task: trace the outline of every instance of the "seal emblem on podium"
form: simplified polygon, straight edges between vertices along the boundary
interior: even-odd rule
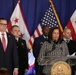
[[[53,65],[51,68],[51,75],[71,75],[71,68],[69,64],[63,61],[59,61],[54,64]]]

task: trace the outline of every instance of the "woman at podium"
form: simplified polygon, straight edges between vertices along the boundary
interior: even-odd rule
[[[67,47],[66,43],[62,40],[61,39],[61,35],[60,31],[58,27],[54,27],[52,28],[51,28],[49,33],[48,36],[48,41],[44,42],[44,44],[42,45],[38,59],[38,64],[40,65],[44,65],[43,72],[45,75],[51,75],[51,67],[55,62],[60,61],[66,61],[61,57],[64,57],[68,55],[69,55],[68,47]]]

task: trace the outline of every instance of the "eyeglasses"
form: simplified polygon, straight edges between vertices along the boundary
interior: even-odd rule
[[[0,25],[6,26],[8,24],[0,23]]]

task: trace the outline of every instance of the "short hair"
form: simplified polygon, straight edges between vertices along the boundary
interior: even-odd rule
[[[42,28],[43,29],[46,27],[51,28],[47,25],[43,25]]]
[[[19,26],[17,25],[13,25],[11,28],[12,32],[14,27],[18,27],[19,29]]]
[[[71,29],[69,28],[64,28],[64,33],[66,30],[70,30],[71,32]]]
[[[0,20],[7,20],[4,18],[0,18]]]
[[[0,18],[0,22],[1,20],[5,20],[8,24],[8,21],[4,18]]]
[[[5,68],[0,68],[0,75],[9,75],[9,73],[7,69]]]

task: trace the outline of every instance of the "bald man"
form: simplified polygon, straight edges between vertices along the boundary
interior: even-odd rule
[[[76,53],[76,41],[73,41],[71,38],[71,30],[69,28],[65,28],[63,34],[64,38],[63,39],[66,43],[68,47],[69,51],[69,53],[70,55],[74,53],[75,51]],[[75,68],[75,66],[72,66],[72,75],[76,75],[74,74]]]
[[[70,55],[74,53],[75,52],[76,52],[75,48],[76,50],[76,42],[71,39],[71,30],[69,28],[65,28],[63,34],[64,38],[63,39],[66,43],[68,46],[69,51]]]

